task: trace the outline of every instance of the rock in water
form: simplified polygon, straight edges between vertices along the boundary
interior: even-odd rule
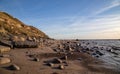
[[[10,63],[12,61],[8,58],[2,58],[4,57],[0,58],[0,65]]]
[[[10,70],[20,70],[20,67],[15,64],[13,64],[8,67]]]

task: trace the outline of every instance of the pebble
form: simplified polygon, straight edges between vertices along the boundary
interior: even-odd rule
[[[65,69],[64,65],[59,65],[59,69],[63,70],[64,69]]]
[[[40,61],[39,58],[34,58],[34,61],[39,62]]]

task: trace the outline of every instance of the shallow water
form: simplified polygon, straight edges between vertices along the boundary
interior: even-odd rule
[[[92,49],[94,47],[99,47],[97,49],[101,52],[105,54],[97,59],[99,59],[103,61],[104,62],[103,65],[104,66],[108,68],[113,69],[120,70],[120,49],[116,50],[112,48],[113,46],[116,47],[120,47],[120,40],[116,40],[118,39],[114,40],[82,40],[80,41],[81,45],[81,46],[86,47],[90,49]],[[109,51],[109,49],[113,51],[111,52],[107,51],[108,49]],[[113,53],[112,52],[114,52],[118,54],[119,55],[117,55]],[[102,49],[104,50],[101,50]]]

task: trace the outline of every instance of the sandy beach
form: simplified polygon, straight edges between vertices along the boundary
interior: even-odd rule
[[[49,40],[42,45],[44,46],[40,46],[37,48],[19,48],[11,49],[10,52],[5,52],[4,55],[9,55],[8,58],[10,58],[11,62],[7,64],[0,65],[0,74],[118,74],[120,73],[119,68],[120,70],[120,63],[118,62],[117,63],[113,62],[113,60],[108,58],[107,55],[108,55],[107,48],[105,48],[105,45],[102,51],[105,51],[104,55],[97,57],[93,55],[90,54],[93,53],[89,51],[89,54],[86,50],[86,52],[83,51],[82,53],[83,48],[84,46],[84,48],[88,46],[94,46],[94,47],[96,46],[91,44],[94,43],[98,44],[102,41],[85,41],[67,40]],[[63,52],[61,51],[65,50],[65,47],[62,47],[63,44],[74,46],[74,45],[79,44],[77,43],[81,44],[77,49],[81,50],[79,51],[76,51],[75,47],[72,51],[67,51],[67,50]],[[20,70],[16,71],[17,70],[12,70],[8,68],[11,64],[15,64],[19,66],[20,68]],[[62,60],[62,63],[56,63],[50,61],[56,58],[59,58]],[[63,55],[67,55],[67,60],[66,59],[62,59],[61,58],[65,56]],[[59,65],[63,65],[64,67],[63,69],[59,68]],[[53,66],[47,64],[50,62],[54,64]],[[35,61],[34,58],[38,58],[39,60],[40,61]],[[116,55],[119,57],[120,54]],[[99,48],[96,50],[101,50]],[[117,61],[120,61],[119,58]],[[3,55],[4,54],[0,54],[1,55]],[[104,43],[106,42],[105,40]],[[107,59],[109,60],[104,60]],[[86,44],[87,42],[87,46]],[[99,47],[101,46],[97,46]],[[95,50],[97,49],[93,49]],[[55,51],[56,50],[58,51]],[[66,63],[67,62],[67,65]],[[116,64],[118,65],[115,65]]]

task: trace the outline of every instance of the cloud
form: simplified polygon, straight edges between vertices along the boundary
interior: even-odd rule
[[[120,33],[120,20],[119,22],[120,18],[120,15],[108,15],[104,16],[95,16],[94,19],[88,21],[87,19],[86,22],[82,23],[84,22],[77,22],[73,24],[77,24],[75,25],[61,26],[57,27],[57,26],[52,29],[53,30],[49,29],[48,30],[47,32],[51,37],[59,39],[63,38],[61,39],[65,39],[70,38],[68,39],[77,38],[85,38],[83,39],[88,38],[116,38],[120,37],[120,35],[117,33]]]
[[[95,12],[94,15],[97,15],[104,12],[109,10],[115,7],[120,6],[120,0],[115,0],[112,2],[107,6]]]

